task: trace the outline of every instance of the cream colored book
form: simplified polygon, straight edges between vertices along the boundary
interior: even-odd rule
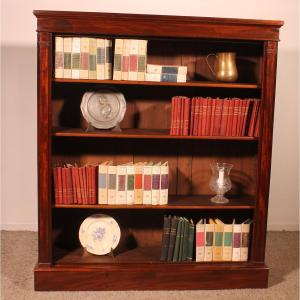
[[[55,78],[63,78],[64,76],[64,44],[63,40],[64,41],[63,37],[55,37]]]
[[[83,37],[81,38],[80,49],[80,79],[88,79],[89,75],[89,38],[85,37]]]
[[[129,80],[131,80],[136,81],[138,77],[138,40],[132,40],[134,39],[130,40],[129,57],[128,79]]]
[[[161,162],[157,162],[159,163],[154,164],[152,168],[152,182],[151,187],[152,185],[151,196],[151,204],[154,205],[158,205],[160,200],[160,186],[161,168]]]
[[[151,162],[147,162],[143,167],[143,189],[144,187],[143,194],[143,204],[146,205],[151,205],[152,203],[152,192],[152,171],[153,163]]]
[[[159,205],[167,205],[168,203],[168,193],[169,175],[169,167],[168,162],[164,162],[161,166],[160,187]]]
[[[101,163],[98,167],[98,204],[108,204],[108,169],[109,165],[113,162],[109,162],[108,161]]]
[[[213,249],[213,261],[222,261],[222,257],[223,241],[223,237],[224,223],[218,219],[216,219],[215,222],[214,234]]]
[[[124,40],[122,39],[115,39],[115,46],[114,57],[114,61],[113,80],[121,80],[122,78],[122,57]]]
[[[241,233],[242,225],[240,224],[233,224],[233,240],[232,257],[232,261],[240,261],[241,259]]]
[[[105,72],[104,79],[112,79],[112,40],[108,39],[105,39]]]
[[[98,37],[97,42],[97,53],[96,62],[97,60],[96,68],[97,80],[104,80],[105,78],[105,40],[103,39],[99,39]]]
[[[205,223],[203,223],[203,219],[201,219],[196,225],[196,261],[199,262],[204,261],[205,249]]]
[[[204,257],[204,261],[212,261],[213,259],[213,244],[214,228],[215,224],[213,223],[207,223],[209,224],[205,224],[205,244]]]
[[[231,261],[232,259],[232,244],[233,228],[233,224],[224,224],[223,243],[223,247],[222,260],[225,261]]]
[[[109,165],[108,168],[108,204],[116,204],[116,173],[117,167],[114,165]]]
[[[130,46],[131,40],[129,39],[124,39],[123,49],[122,58],[122,71],[121,80],[128,80],[129,68],[129,56]]]
[[[72,42],[73,38],[72,38],[66,37],[68,38],[64,38],[64,59],[64,73],[63,71],[64,78],[70,78],[72,77],[71,66],[71,60],[72,46]]]
[[[72,56],[71,60],[72,64],[72,72],[71,70],[72,75],[72,79],[79,79],[80,77],[80,38],[75,37],[73,38],[72,47]]]
[[[127,168],[126,164],[122,164],[117,166],[117,171],[116,176],[117,174],[116,183],[116,204],[120,204],[122,205],[126,204],[126,178]]]
[[[170,74],[175,74],[187,76],[187,66],[169,65],[161,65],[147,64],[147,73],[154,73],[159,74],[163,73]]]
[[[134,204],[143,204],[143,169],[144,163],[141,162],[134,164]]]
[[[134,204],[134,195],[135,191],[134,186],[134,180],[135,178],[134,173],[135,171],[133,163],[129,163],[126,167],[126,204],[130,205]]]
[[[139,40],[138,43],[138,53],[137,72],[137,80],[140,81],[145,81],[146,68],[147,60],[147,45],[148,41],[146,40]]]
[[[89,79],[95,79],[97,78],[96,63],[97,44],[97,42],[95,38],[90,38],[89,41]]]
[[[251,221],[250,220],[246,220],[248,221],[243,222],[241,226],[241,261],[247,261],[248,259],[249,240],[250,230],[250,225]]]

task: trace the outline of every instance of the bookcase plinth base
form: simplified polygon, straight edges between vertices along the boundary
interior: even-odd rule
[[[112,264],[76,266],[75,264],[71,265],[36,266],[34,277],[35,290],[42,291],[61,291],[66,290],[70,291],[113,290],[186,290],[209,289],[261,288],[266,288],[268,285],[268,278],[269,268],[263,264],[241,263],[231,263],[227,264],[223,263],[210,264],[188,263],[157,263],[145,264],[141,263],[129,264],[113,265]]]

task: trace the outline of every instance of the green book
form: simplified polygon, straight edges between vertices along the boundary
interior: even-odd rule
[[[180,235],[180,245],[179,250],[178,261],[183,261],[183,254],[184,238],[184,234],[186,229],[187,223],[186,225],[186,220],[187,219],[183,218],[183,222]]]
[[[183,243],[182,250],[182,255],[181,259],[182,261],[186,261],[187,260],[188,248],[189,229],[189,222],[185,217],[184,219],[185,223],[183,235],[183,240],[182,245]]]
[[[194,242],[195,236],[195,226],[191,218],[189,225],[188,236],[188,244],[187,255],[187,259],[188,261],[192,261],[193,257]]]
[[[167,259],[167,261],[171,261],[173,257],[175,242],[177,229],[179,218],[177,216],[173,216],[171,222],[170,236],[169,243]]]
[[[180,216],[178,222],[177,226],[175,242],[174,250],[173,255],[173,262],[177,262],[179,257],[180,240],[181,230],[183,223],[183,218],[181,217]]]
[[[164,222],[162,238],[161,254],[160,259],[161,261],[165,261],[167,259],[169,242],[170,234],[171,220],[171,216],[164,216]]]

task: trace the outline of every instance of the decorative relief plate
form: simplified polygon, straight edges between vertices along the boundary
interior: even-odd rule
[[[107,129],[112,128],[118,125],[123,119],[126,109],[126,102],[123,94],[119,92],[115,89],[110,87],[106,87],[94,92],[86,92],[83,96],[81,104],[81,111],[86,121],[94,127],[100,129]]]

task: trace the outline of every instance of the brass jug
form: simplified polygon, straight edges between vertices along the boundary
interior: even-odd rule
[[[238,79],[238,74],[236,64],[236,53],[232,52],[221,52],[214,54],[210,54],[206,57],[206,61],[211,71],[214,75],[215,77],[218,81],[229,82],[234,82]],[[208,60],[209,56],[214,56],[215,58],[215,63],[214,68],[212,68]]]

